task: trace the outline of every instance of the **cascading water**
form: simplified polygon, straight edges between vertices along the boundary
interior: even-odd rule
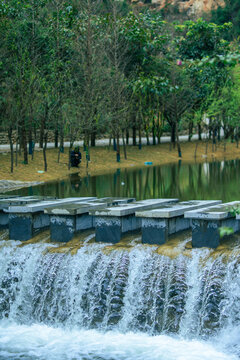
[[[29,360],[68,359],[83,360],[155,360],[238,359],[240,354],[240,264],[234,250],[229,256],[223,255],[216,257],[210,256],[212,251],[197,249],[191,251],[191,257],[180,254],[173,259],[157,253],[155,247],[144,246],[139,244],[128,250],[120,249],[105,251],[105,245],[87,244],[79,249],[75,255],[47,251],[48,243],[31,244],[20,247],[18,242],[2,241],[0,245],[0,359]]]

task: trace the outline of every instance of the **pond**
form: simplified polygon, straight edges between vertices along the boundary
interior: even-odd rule
[[[220,199],[224,202],[240,199],[239,189],[240,181],[240,159],[235,160],[219,161],[201,163],[189,164],[182,163],[157,166],[146,166],[143,168],[138,168],[118,169],[116,172],[97,176],[88,176],[82,177],[77,174],[72,175],[68,178],[63,180],[48,183],[38,186],[20,189],[12,192],[12,194],[27,195],[47,195],[55,196],[59,198],[68,197],[90,196],[103,197],[109,196],[120,197],[134,197],[138,200],[150,198],[165,198],[169,197],[176,198],[180,200],[207,199]]]

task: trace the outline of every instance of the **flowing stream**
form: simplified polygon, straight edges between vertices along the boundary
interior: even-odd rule
[[[19,242],[5,241],[6,235],[0,243],[0,360],[226,360],[240,359],[240,282],[239,239],[230,250],[226,247],[222,252],[204,249],[184,250],[185,242],[181,240],[178,245],[170,245],[165,254],[162,247],[143,246],[136,240],[133,246],[110,246],[94,244],[88,236],[71,256],[70,250],[56,251],[62,246],[43,242],[21,246]],[[197,164],[182,164],[119,170],[112,174],[81,178],[77,174],[67,180],[18,190],[14,192],[23,195],[48,195],[60,197],[77,196],[129,196],[137,199],[173,197],[181,200],[200,199],[220,199],[224,201],[239,200],[240,160]]]
[[[19,360],[165,360],[234,360],[240,357],[240,275],[239,248],[216,254],[211,250],[199,249],[176,253],[173,258],[159,253],[156,247],[136,244],[130,248],[110,248],[103,244],[96,244],[86,241],[73,256],[70,252],[55,252],[59,245],[55,245],[44,242],[19,246],[20,242],[1,240],[0,245],[0,360]]]

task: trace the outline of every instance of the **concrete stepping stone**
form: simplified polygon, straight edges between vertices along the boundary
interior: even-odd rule
[[[215,206],[205,208],[198,210],[189,211],[184,214],[184,218],[191,219],[192,237],[192,244],[193,248],[207,247],[211,248],[215,248],[219,245],[220,241],[220,227],[231,227],[235,233],[240,230],[240,222],[236,220],[234,213],[232,211],[234,207],[240,206],[240,201],[232,201],[234,202],[225,203]]]
[[[6,199],[2,198],[0,200],[0,229],[7,228],[9,223],[9,214],[4,211],[10,207],[8,206],[23,205],[30,204],[45,200],[56,199],[53,197],[45,196],[28,196],[24,197],[16,196],[17,197],[4,198]]]
[[[134,198],[109,198],[104,198],[95,200],[90,202],[84,202],[64,205],[60,204],[59,206],[49,207],[43,211],[50,216],[50,232],[52,241],[63,242],[67,242],[71,240],[76,233],[83,230],[90,229],[95,227],[95,215],[89,215],[89,209],[97,209],[120,204],[126,204],[131,202],[135,200]]]
[[[146,210],[156,208],[165,203],[173,203],[178,201],[178,199],[149,199],[135,202],[131,204],[120,205],[115,207],[108,207],[104,209],[92,210],[89,211],[90,214],[95,216],[96,240],[98,242],[104,242],[115,243],[119,242],[124,234],[137,230],[141,228],[141,219],[135,216],[135,211]]]
[[[70,204],[75,202],[88,201],[95,199],[94,197],[76,197],[74,198],[68,198],[52,200],[44,201],[39,201],[35,203],[25,205],[21,205],[9,206],[8,209],[4,209],[5,212],[8,212],[9,218],[9,238],[12,240],[22,240],[22,241],[30,239],[36,234],[42,231],[50,226],[50,222],[49,215],[44,213],[44,209],[52,206],[58,204]]]
[[[140,211],[136,211],[136,217],[141,218],[142,224],[142,243],[147,244],[156,245],[160,245],[165,243],[169,235],[173,234],[186,229],[190,228],[190,219],[184,218],[184,214],[186,211],[200,208],[204,208],[207,206],[215,205],[221,203],[221,201],[215,200],[203,200],[205,201],[197,200],[192,200],[190,201],[185,201],[177,203],[162,205],[159,208],[155,209]]]

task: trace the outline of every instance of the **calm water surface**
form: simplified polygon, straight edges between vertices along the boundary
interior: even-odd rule
[[[142,168],[119,169],[114,173],[97,176],[80,177],[79,175],[72,175],[68,179],[49,183],[43,185],[21,189],[11,193],[23,195],[49,195],[61,198],[75,196],[94,196],[98,197],[113,196],[121,196],[134,197],[139,200],[150,198],[155,198],[176,197],[181,200],[200,199],[220,199],[223,201],[240,200],[240,160],[231,160],[229,161],[219,161],[207,163],[195,164],[173,164],[161,166],[146,166]]]

